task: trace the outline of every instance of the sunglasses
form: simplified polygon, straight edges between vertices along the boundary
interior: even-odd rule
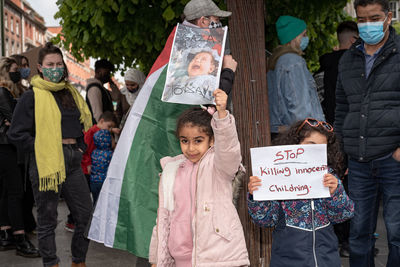
[[[297,135],[306,123],[310,126],[314,127],[323,126],[328,132],[332,132],[333,131],[333,127],[329,123],[321,121],[311,118],[306,118],[303,122],[299,127],[296,132]]]

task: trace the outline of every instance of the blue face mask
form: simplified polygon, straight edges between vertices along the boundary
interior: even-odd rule
[[[303,51],[306,49],[309,43],[309,37],[307,36],[303,36],[305,37],[302,37],[300,44],[300,49]]]
[[[23,79],[27,79],[29,77],[30,73],[30,68],[21,68],[20,71],[22,80]]]
[[[374,45],[379,43],[380,42],[381,42],[384,37],[386,31],[383,30],[383,26],[385,21],[386,21],[386,17],[384,21],[373,22],[359,23],[358,22],[359,35],[362,40],[366,43],[370,45]]]

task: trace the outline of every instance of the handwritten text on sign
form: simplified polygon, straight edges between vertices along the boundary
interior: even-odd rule
[[[254,200],[276,200],[299,199],[321,198],[330,197],[329,189],[323,186],[323,175],[328,172],[327,163],[326,144],[312,144],[310,145],[301,145],[275,146],[256,148],[251,148],[251,158],[253,175],[259,177],[262,181],[262,185],[258,190],[253,193]]]

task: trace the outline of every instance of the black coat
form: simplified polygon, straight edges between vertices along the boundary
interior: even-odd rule
[[[8,144],[7,132],[9,128],[10,127],[6,125],[5,121],[11,122],[13,113],[16,103],[16,101],[9,90],[7,88],[1,87],[0,88],[0,144]]]
[[[360,40],[355,43],[342,57],[339,64],[338,77],[336,93],[335,131],[342,137],[345,151],[352,159],[362,162],[367,162],[392,152],[400,146],[400,36],[396,35],[395,31],[391,26],[390,31],[389,38],[379,52],[368,77],[365,74],[365,55],[357,46],[362,45]]]

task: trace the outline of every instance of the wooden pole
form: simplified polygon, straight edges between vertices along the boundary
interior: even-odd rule
[[[243,189],[239,201],[239,206],[238,211],[245,231],[246,241],[251,263],[251,266],[267,266],[270,258],[271,232],[270,230],[261,229],[252,223],[247,211],[247,203],[246,199],[248,178],[251,174],[250,153],[249,148],[270,145],[270,139],[267,84],[266,77],[264,4],[264,0],[227,0],[227,9],[232,12],[232,16],[229,20],[230,45],[233,57],[237,60],[238,64],[232,96],[233,110],[236,119],[238,132],[242,150],[243,162],[247,170],[247,176],[243,183]]]

